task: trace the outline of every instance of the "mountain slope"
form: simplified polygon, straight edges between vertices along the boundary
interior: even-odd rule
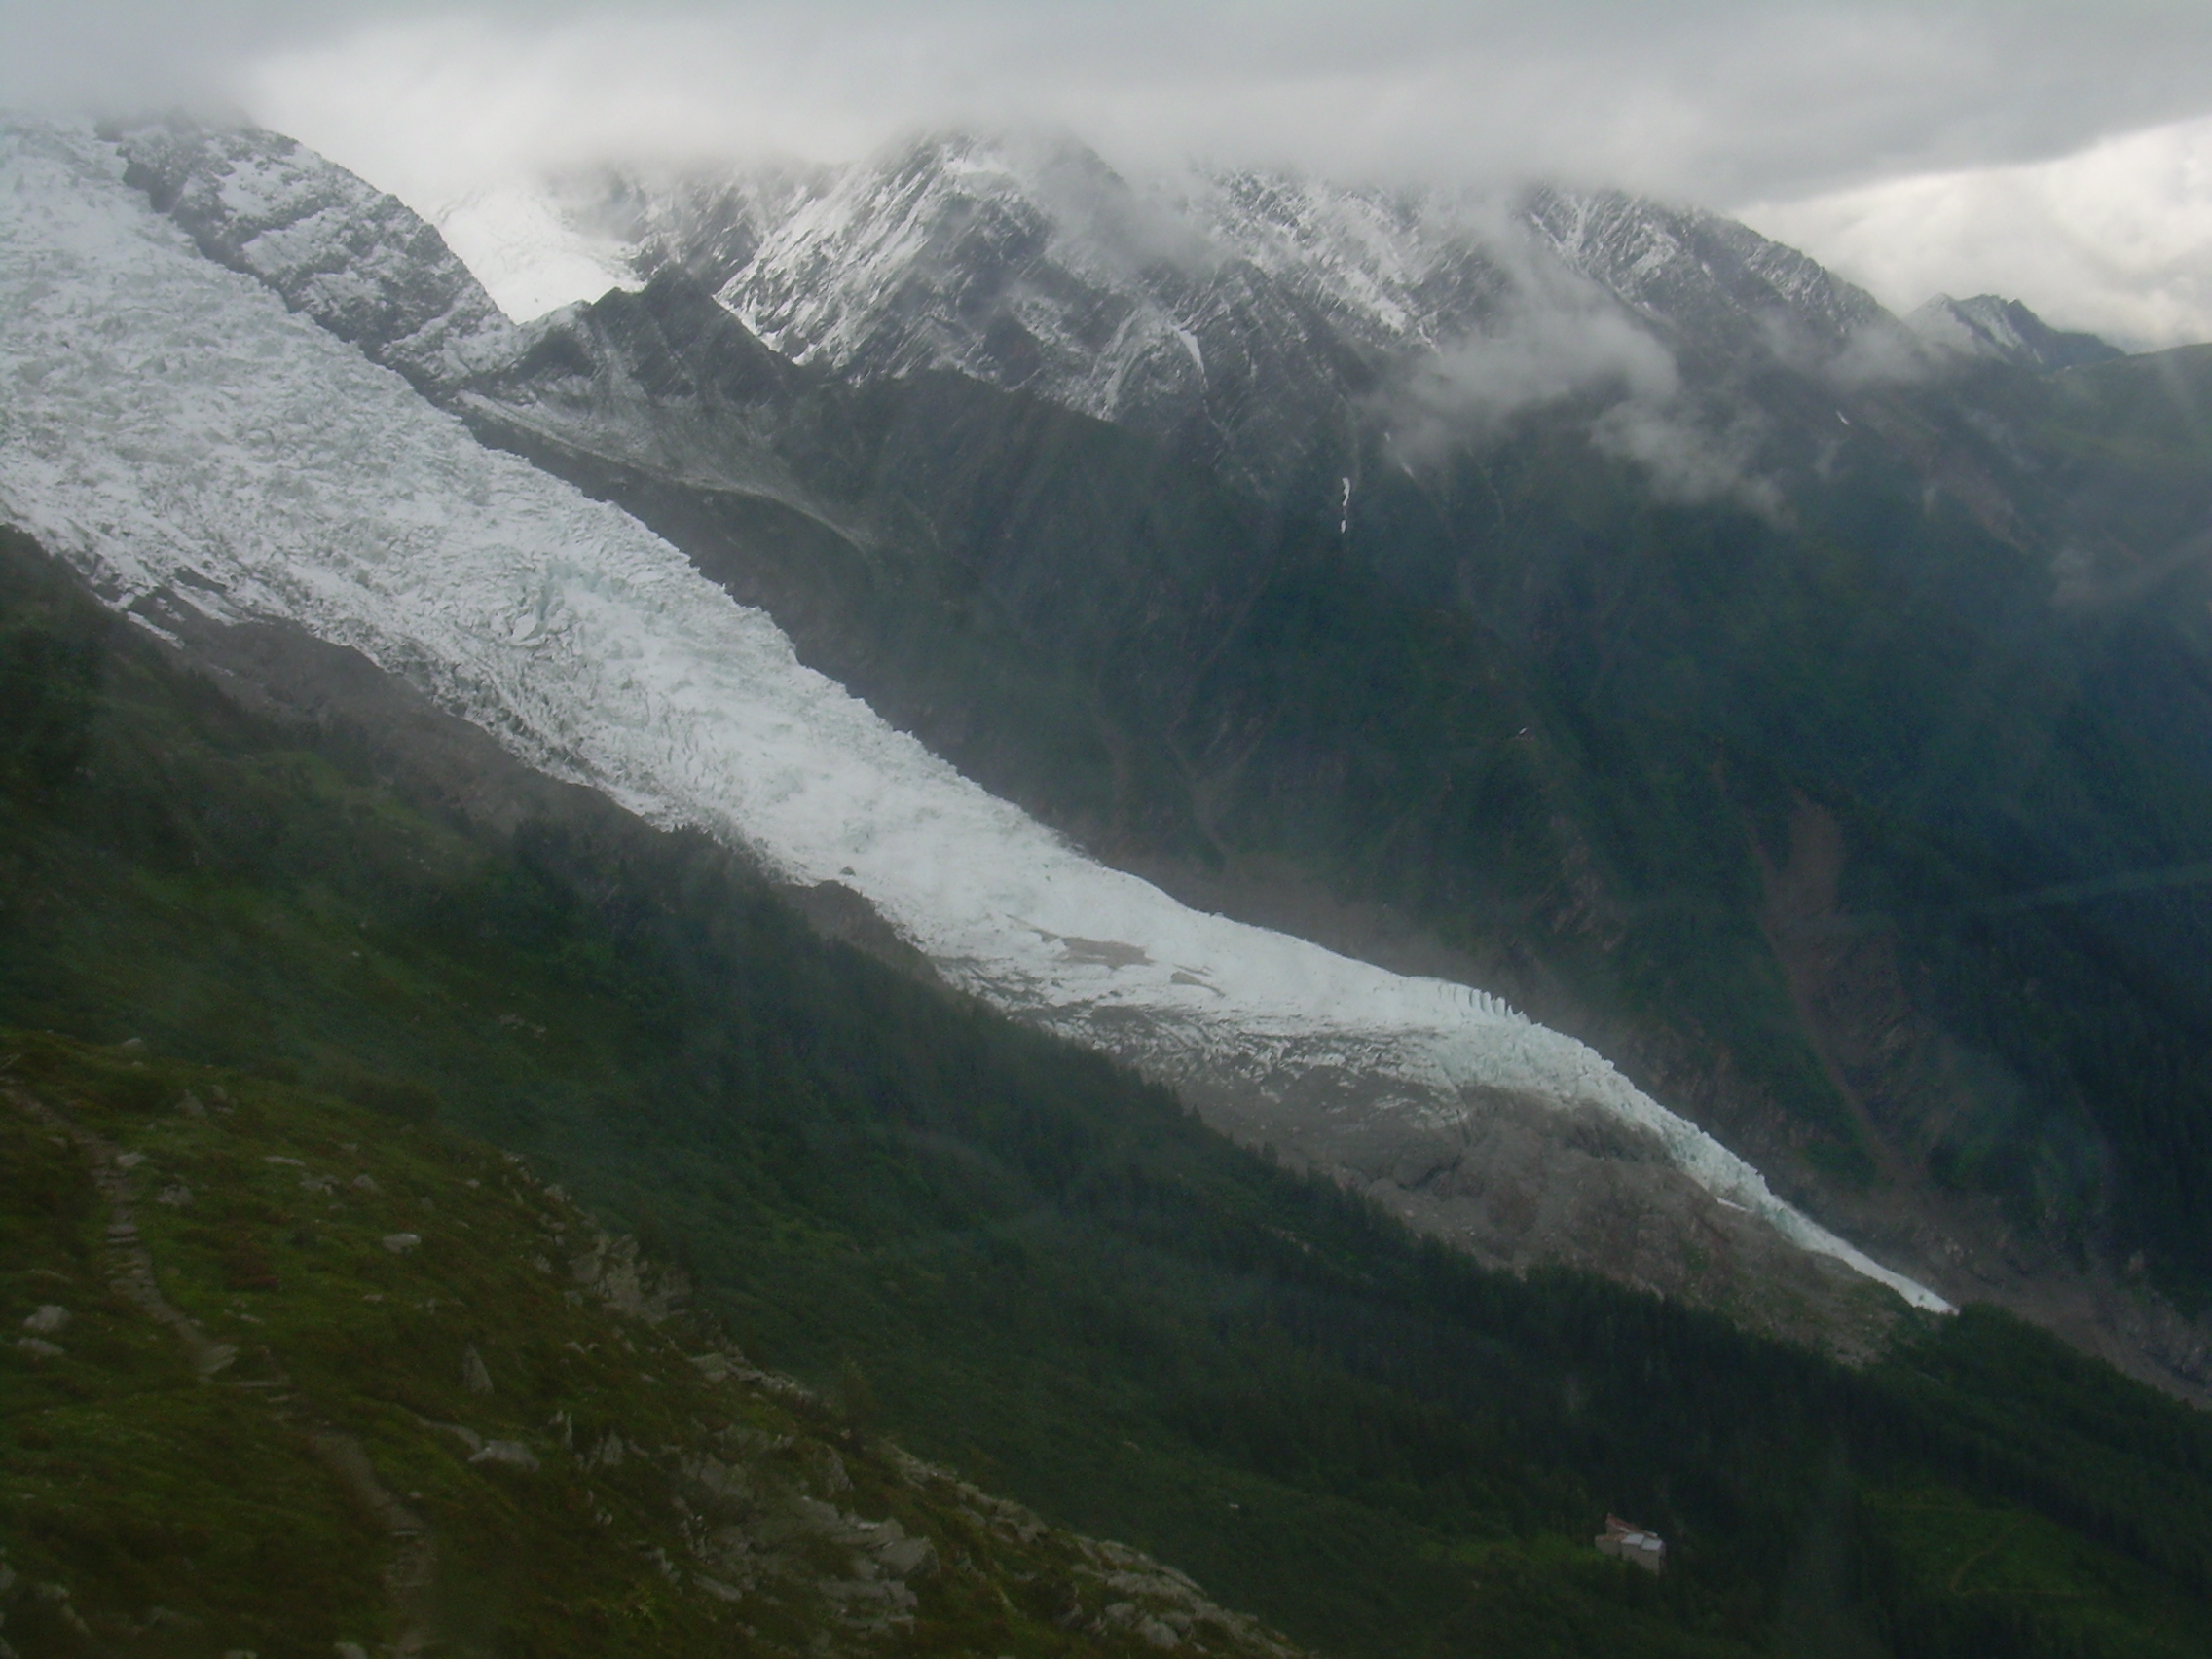
[[[9,1086],[135,1152],[135,1242],[109,1243],[82,1143],[9,1105],[8,1318],[59,1304],[80,1321],[4,1358],[8,1498],[55,1525],[10,1530],[9,1634],[65,1623],[38,1582],[70,1587],[79,1614],[125,1613],[149,1643],[176,1635],[148,1612],[187,1598],[129,1566],[181,1542],[203,1572],[197,1614],[290,1622],[268,1569],[234,1564],[267,1525],[203,1504],[186,1533],[144,1475],[160,1461],[104,1438],[158,1411],[225,1414],[233,1397],[184,1382],[191,1346],[103,1291],[102,1251],[149,1247],[212,1341],[277,1351],[296,1392],[368,1448],[387,1491],[449,1502],[441,1548],[473,1631],[541,1607],[559,1641],[649,1616],[703,1628],[735,1579],[668,1505],[671,1398],[692,1385],[649,1359],[663,1338],[567,1303],[590,1226],[476,1147],[425,1128],[426,1117],[522,1148],[608,1220],[652,1236],[753,1355],[817,1383],[830,1413],[779,1393],[745,1410],[794,1416],[798,1448],[709,1448],[768,1496],[815,1497],[937,1538],[942,1578],[903,1575],[949,1641],[1001,1640],[952,1572],[971,1535],[849,1433],[874,1426],[1068,1525],[1138,1542],[1330,1653],[1528,1651],[1750,1655],[1835,1627],[1918,1654],[2203,1652],[2201,1508],[2212,1461],[2199,1418],[1985,1310],[1907,1329],[1881,1362],[1855,1372],[1654,1298],[1567,1273],[1493,1274],[1207,1133],[1171,1099],[1090,1057],[820,940],[725,850],[650,830],[593,795],[533,775],[358,659],[276,629],[230,629],[227,683],[247,693],[287,663],[313,723],[248,715],[12,537],[0,566],[0,674],[19,714],[0,739],[0,1019],[58,1026],[109,1048],[17,1037]],[[334,1495],[313,1456],[242,1404],[227,1428],[271,1479],[244,1490],[294,1517],[304,1584],[336,1583],[371,1618],[387,1551]],[[661,1540],[681,1582],[604,1551],[571,1575],[564,1551],[600,1531],[543,1478],[606,1449],[594,1427],[621,1436],[624,1461],[581,1474],[632,1538]],[[1065,1613],[1053,1538],[992,1541],[1018,1617]],[[1588,1548],[1607,1508],[1663,1530],[1674,1569],[1658,1584]],[[528,1479],[394,1407],[526,1448],[542,1466]],[[850,1538],[788,1588],[854,1582]],[[336,1637],[337,1597],[299,1609],[301,1644]],[[717,1426],[748,1394],[701,1382],[698,1412]],[[1186,1592],[1154,1583],[1134,1604],[1193,1617]],[[603,1628],[573,1604],[599,1584],[621,1592]],[[96,1491],[69,1483],[120,1456],[135,1459]],[[626,1333],[654,1382],[608,1364]],[[865,1494],[834,1494],[826,1440]],[[471,1342],[495,1390],[468,1391]]]
[[[1482,401],[1549,337],[1512,316],[1487,345],[1435,354],[1425,455],[1369,426],[1349,477],[1307,475],[1304,512],[1257,501],[1183,453],[937,372],[848,387],[824,369],[783,366],[678,275],[538,328],[513,364],[446,392],[486,435],[633,509],[743,600],[767,606],[816,665],[991,788],[1184,897],[1382,961],[1497,989],[1616,1057],[1644,1088],[1748,1150],[1792,1198],[1956,1295],[1994,1295],[2172,1386],[2204,1386],[2206,1340],[2145,1281],[2192,1303],[2201,1269],[2193,1085],[2206,1042],[2201,908],[2156,874],[2199,857],[2203,815],[2187,594],[2148,606],[2149,584],[2185,588],[2203,468],[2162,370],[2116,364],[2112,383],[1944,367],[1818,267],[1724,222],[1618,198],[1540,198],[1584,288],[1567,304],[1642,382],[1540,380],[1536,403]],[[1404,1129],[1320,1149],[1387,1201],[1501,1260],[1530,1228],[1521,1154]],[[1270,199],[1282,269],[1310,254],[1344,305],[1351,292],[1319,189]],[[911,202],[940,207],[979,189],[1015,215],[1042,211],[985,146],[981,185],[916,151]],[[720,272],[754,257],[746,214],[786,210],[703,187],[652,236],[695,212],[719,227]],[[1573,1259],[1678,1287],[1684,1256],[1648,1229]],[[1994,895],[2061,897],[1986,913]]]
[[[257,129],[214,129],[174,124],[133,129],[123,145],[126,178],[189,234],[203,253],[227,267],[255,276],[279,293],[287,305],[419,383],[448,380],[509,354],[509,327],[469,272],[409,208],[288,139]]]
[[[675,1284],[510,1157],[258,1078],[11,1032],[0,1140],[12,1186],[44,1201],[13,1220],[0,1269],[10,1308],[36,1302],[6,1364],[11,1450],[0,1471],[10,1546],[6,1626],[18,1652],[113,1655],[228,1648],[247,1640],[272,1655],[329,1651],[623,1653],[1022,1650],[1290,1654],[1289,1646],[1132,1550],[1068,1535],[875,1440],[833,1403],[753,1367],[714,1328],[673,1309]]]
[[[721,579],[778,613],[807,655],[997,788],[1183,894],[1497,987],[1595,1044],[1882,1246],[2189,1380],[2202,1342],[2134,1296],[2142,1272],[2194,1307],[2207,1270],[2195,1209],[2166,1172],[2202,1166],[2193,1077],[2212,1051],[2205,912],[2187,875],[2207,846],[2200,560],[2205,466],[2189,354],[2046,376],[1932,354],[1863,294],[1739,226],[1629,199],[1535,195],[1527,209],[1582,291],[1562,313],[1618,349],[1578,359],[1506,305],[1455,349],[1407,336],[1419,372],[1337,428],[1336,449],[1260,499],[1188,485],[1180,437],[1158,453],[1002,415],[922,374],[868,382],[862,437],[765,439],[833,536],[790,533],[661,475],[591,410],[596,364],[718,350],[713,322],[672,287],[548,329],[600,337],[573,361],[487,383],[487,429],[640,512]],[[833,237],[874,250],[842,266],[812,220],[806,303],[851,325],[918,260],[914,343],[1000,314],[1002,255],[953,239],[902,243],[884,225],[950,224],[978,190],[1064,265],[1093,233],[986,145],[903,157],[895,215],[866,166],[841,176]],[[714,410],[667,397],[661,429],[730,433]],[[949,345],[911,356],[1007,379]],[[1141,515],[1124,508],[1152,489],[1193,503]],[[1327,286],[1336,245],[1317,236],[1313,281]]]

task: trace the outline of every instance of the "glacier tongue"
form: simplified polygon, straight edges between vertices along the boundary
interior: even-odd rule
[[[765,614],[741,608],[636,521],[508,456],[481,448],[461,425],[250,279],[214,265],[121,180],[121,162],[88,131],[23,127],[0,135],[0,511],[78,566],[108,602],[153,623],[166,605],[288,623],[362,652],[545,770],[596,787],[651,822],[704,828],[801,884],[837,880],[862,893],[949,978],[998,1007],[1121,1055],[1170,1082],[1435,1124],[1460,1117],[1484,1090],[1605,1115],[1648,1138],[1705,1190],[1929,1309],[1949,1307],[1929,1289],[1881,1267],[1780,1199],[1752,1166],[1636,1088],[1597,1052],[1456,983],[1394,975],[1295,939],[1186,908],[1144,881],[1089,862],[1014,807],[989,795],[808,668]]]

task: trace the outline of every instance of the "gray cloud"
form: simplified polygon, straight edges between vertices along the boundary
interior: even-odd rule
[[[1683,388],[1679,366],[1669,349],[1604,290],[1535,253],[1519,230],[1500,214],[1490,225],[1485,247],[1508,276],[1504,298],[1480,331],[1415,362],[1404,380],[1382,393],[1396,459],[1416,471],[1467,443],[1494,437],[1522,415],[1553,407],[1578,422],[1598,450],[1639,466],[1661,497],[1684,502],[1727,499],[1772,517],[1784,512],[1781,492],[1757,470],[1756,452],[1764,424],[1755,414],[1739,408],[1718,427]]]
[[[1367,172],[1546,174],[1662,190],[1714,203],[1813,194],[1910,172],[2050,158],[2114,132],[2212,111],[2212,10],[2194,0],[2109,0],[2095,7],[1999,0],[1947,4],[1601,0],[1319,3],[1315,0],[831,0],[712,5],[507,4],[442,6],[424,0],[0,0],[0,96],[22,102],[285,102],[287,84],[339,95],[316,72],[355,63],[354,95],[478,94],[540,144],[559,133],[707,149],[767,140],[803,153],[854,149],[920,121],[1055,119],[1116,150],[1217,151]],[[454,108],[449,135],[486,144],[477,111]]]
[[[2212,9],[2198,0],[1955,0],[1945,3],[1736,0],[1375,1],[1312,0],[903,0],[631,5],[580,0],[457,7],[420,0],[0,0],[0,98],[19,106],[241,109],[300,136],[429,210],[489,180],[535,166],[770,150],[827,159],[854,155],[918,124],[1046,122],[1075,129],[1119,162],[1140,166],[1188,155],[1313,168],[1354,178],[1475,185],[1542,176],[1572,184],[1615,184],[1725,208],[1755,202],[1820,254],[1869,221],[1847,210],[1793,219],[1781,209],[1935,172],[1956,176],[2065,157],[2114,135],[2212,113]],[[2070,291],[2056,278],[2042,303],[2064,309]],[[2187,333],[2196,313],[2186,307],[2163,331]],[[1888,235],[1908,240],[1918,222],[1905,214]]]

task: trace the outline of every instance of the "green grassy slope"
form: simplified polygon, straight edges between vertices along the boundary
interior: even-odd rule
[[[311,1174],[347,1139],[388,1155],[401,1191],[429,1142],[428,1121],[519,1152],[685,1272],[751,1355],[835,1391],[855,1418],[1070,1527],[1128,1540],[1326,1653],[1754,1654],[1810,1628],[1923,1653],[2204,1652],[2212,1554],[2192,1522],[2212,1501],[2212,1435],[2196,1417],[1994,1313],[1917,1326],[1884,1363],[1859,1374],[1618,1287],[1563,1274],[1511,1280],[1422,1244],[1332,1188],[1291,1178],[1208,1133],[1166,1093],[815,937],[725,854],[579,806],[500,830],[443,809],[374,747],[255,720],[157,660],[18,540],[0,566],[0,677],[14,717],[0,735],[0,1023],[149,1046],[148,1066],[221,1065],[232,1083],[356,1126],[314,1130]],[[290,1166],[273,1165],[201,1258],[217,1308],[276,1284],[392,1269],[351,1233],[325,1254]],[[1659,1583],[1595,1556],[1587,1540],[1609,1508],[1666,1532],[1675,1568]],[[22,1165],[7,1213],[76,1203],[57,1166]],[[169,1115],[150,1155],[184,1161],[209,1134]],[[208,1534],[240,1551],[272,1532],[244,1512]],[[86,1076],[129,1082],[130,1062],[68,1052]],[[347,1553],[335,1525],[297,1529],[297,1549]],[[488,1155],[435,1140],[490,1189]],[[361,1397],[415,1399],[371,1366]],[[513,1281],[487,1261],[470,1309]],[[44,1297],[18,1278],[17,1318]]]
[[[1202,1652],[1288,1657],[1289,1648],[1140,1558],[1057,1531],[878,1442],[857,1402],[823,1398],[756,1369],[717,1332],[670,1306],[670,1283],[554,1189],[479,1144],[268,1080],[24,1033],[0,1034],[0,1161],[12,1199],[0,1237],[0,1298],[40,1331],[0,1357],[0,1526],[9,1581],[0,1594],[0,1633],[22,1654],[327,1656],[335,1650],[552,1655],[866,1652],[1148,1653],[1160,1630]]]

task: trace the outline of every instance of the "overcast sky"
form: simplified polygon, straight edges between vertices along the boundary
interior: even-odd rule
[[[1555,0],[1542,4],[1186,0],[818,0],[812,4],[429,4],[409,0],[0,1],[0,100],[30,109],[118,112],[174,107],[244,114],[300,137],[431,214],[467,191],[535,168],[612,159],[698,158],[770,150],[841,160],[922,124],[1044,121],[1070,128],[1132,168],[1188,157],[1294,165],[1363,179],[1493,183],[1536,177],[1625,186],[1729,210],[1825,259],[1903,309],[1936,291],[2013,293],[2061,325],[2096,328],[2138,346],[2212,338],[2212,0],[1823,4],[1810,0]]]

